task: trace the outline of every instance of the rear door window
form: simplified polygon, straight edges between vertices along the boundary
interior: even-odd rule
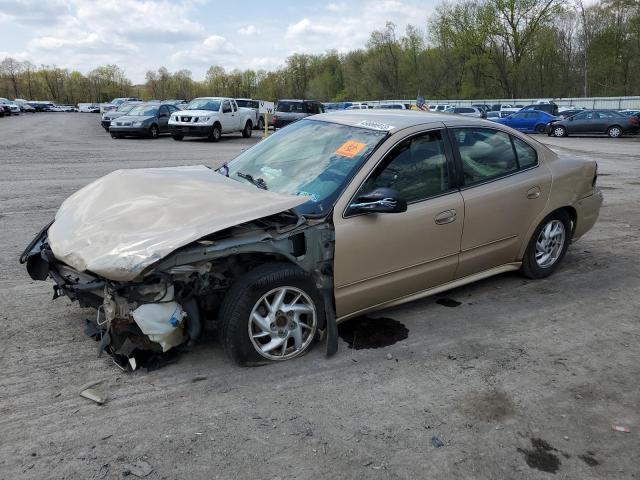
[[[509,135],[498,130],[475,128],[460,128],[452,130],[454,141],[458,148],[461,160],[465,185],[472,185],[480,183],[507,175],[518,170],[518,164],[515,152]]]

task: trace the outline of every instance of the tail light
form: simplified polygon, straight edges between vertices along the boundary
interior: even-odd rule
[[[635,126],[636,126],[640,125],[640,118],[637,117],[633,115],[628,119],[630,119],[630,123]]]

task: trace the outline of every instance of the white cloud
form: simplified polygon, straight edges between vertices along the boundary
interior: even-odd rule
[[[325,7],[332,14],[318,15],[312,18],[305,17],[294,23],[289,24],[284,37],[294,43],[294,50],[312,53],[320,53],[332,48],[342,52],[363,47],[366,43],[372,31],[383,28],[387,21],[393,21],[398,27],[401,32],[407,24],[418,25],[424,23],[430,10],[416,7],[409,3],[398,0],[370,0],[353,11],[342,11],[340,15],[336,15],[338,7],[344,9],[345,5],[330,4]]]
[[[165,66],[170,70],[186,68],[192,71],[195,78],[203,78],[208,65],[218,64],[229,70],[236,68],[273,69],[284,64],[287,55],[295,52],[321,53],[333,48],[341,52],[364,47],[372,30],[383,28],[386,21],[394,21],[402,32],[406,24],[422,25],[437,0],[362,0],[358,2],[331,0],[326,4],[312,5],[298,1],[295,8],[274,9],[272,15],[261,15],[259,20],[244,16],[241,20],[233,3],[205,0],[0,0],[0,48],[6,51],[0,57],[7,55],[41,64],[51,65],[88,72],[100,65],[115,64],[121,66],[134,83],[144,82],[145,71]]]
[[[258,29],[253,25],[249,25],[242,27],[237,32],[241,35],[250,36],[259,33]]]
[[[229,58],[239,54],[239,50],[231,43],[221,36],[215,35],[211,35],[201,43],[184,50],[176,51],[171,57],[172,61],[180,65],[186,66],[195,64],[200,65],[214,65],[219,64],[223,65]]]
[[[330,3],[325,6],[325,10],[332,12],[340,12],[346,10],[346,5],[343,3]]]

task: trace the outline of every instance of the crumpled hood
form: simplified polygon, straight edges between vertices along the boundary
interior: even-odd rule
[[[91,183],[75,193],[63,202],[48,233],[49,244],[56,258],[79,271],[89,271],[112,280],[125,281],[134,279],[147,267],[179,248],[205,236],[235,225],[282,212],[306,202],[309,198],[284,195],[264,190],[230,179],[202,165],[182,167],[123,170],[115,171]]]

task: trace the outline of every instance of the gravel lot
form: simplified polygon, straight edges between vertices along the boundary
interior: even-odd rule
[[[229,363],[215,341],[200,344],[173,364],[152,372],[121,373],[107,357],[96,358],[96,344],[83,333],[83,320],[94,313],[62,299],[51,302],[51,284],[31,281],[17,256],[69,194],[96,178],[116,169],[198,164],[219,165],[258,140],[229,135],[216,145],[202,140],[175,142],[169,138],[112,140],[99,125],[98,115],[51,113],[0,119],[0,390],[0,478],[121,478],[129,473],[125,465],[141,460],[154,468],[146,479],[435,478],[571,478],[640,478],[640,240],[640,138],[538,138],[559,150],[597,158],[606,201],[595,229],[570,249],[559,271],[547,280],[529,281],[513,273],[372,315],[399,320],[409,331],[408,338],[386,348],[350,350],[342,341],[337,355],[327,361],[320,346],[304,357],[284,364],[244,369]],[[108,380],[109,400],[101,407],[77,395],[80,385],[102,377]],[[462,303],[453,309],[435,301],[444,297]],[[614,433],[612,424],[628,426],[632,433]],[[433,435],[445,444],[439,449],[432,444]]]

